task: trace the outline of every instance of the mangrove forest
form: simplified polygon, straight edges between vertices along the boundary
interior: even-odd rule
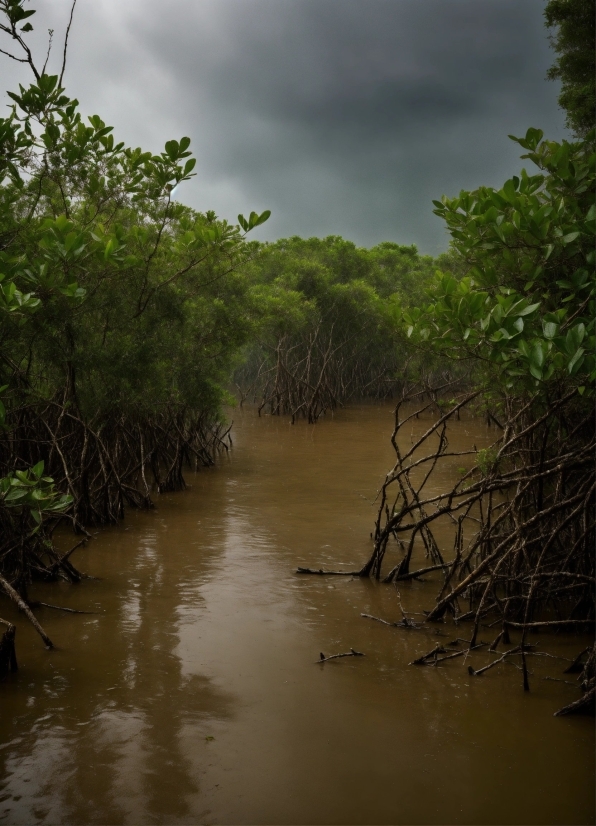
[[[0,1],[1,59],[21,63],[22,79],[0,121],[0,690],[7,822],[591,822],[593,803],[585,780],[595,711],[595,380],[596,379],[594,0],[550,0],[544,9],[570,137],[556,141],[528,123],[527,132],[510,136],[521,156],[517,172],[500,185],[438,194],[430,207],[450,240],[439,256],[389,240],[365,248],[338,235],[253,240],[269,210],[238,216],[235,223],[185,205],[175,196],[197,172],[189,136],[167,141],[158,154],[118,141],[118,132],[67,92],[72,7],[61,48],[50,31],[48,53],[37,53],[30,40],[37,10],[26,0]],[[523,795],[536,776],[564,791],[531,804]],[[42,685],[53,727],[37,741]],[[47,71],[50,49],[60,50],[60,72]],[[70,765],[59,784],[46,762]],[[452,755],[437,782],[431,762]],[[23,788],[31,759],[41,775]],[[409,793],[395,791],[395,777],[408,777]],[[454,792],[469,777],[469,796]]]

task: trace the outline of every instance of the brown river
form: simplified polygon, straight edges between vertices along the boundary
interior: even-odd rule
[[[408,666],[409,661],[434,647],[441,634],[466,636],[467,628],[410,630],[388,627],[360,616],[363,612],[392,621],[401,619],[395,587],[357,579],[295,575],[296,565],[358,568],[370,553],[376,489],[391,466],[392,407],[354,406],[313,426],[234,410],[234,449],[215,468],[188,476],[189,490],[159,498],[154,512],[130,513],[122,525],[103,531],[72,559],[79,568],[98,578],[77,585],[35,584],[31,598],[96,613],[79,616],[41,607],[36,614],[58,648],[47,652],[34,632],[3,600],[1,615],[18,623],[17,648],[20,670],[0,685],[0,824],[589,824],[594,822],[594,726],[591,718],[553,718],[553,712],[580,696],[576,686],[543,678],[576,679],[564,673],[565,659],[532,657],[529,694],[523,692],[520,670],[506,662],[481,677],[470,677],[461,657],[436,668]],[[438,578],[435,572],[424,582],[400,583],[401,600],[408,611],[432,607]],[[494,437],[480,421],[460,421],[452,426],[450,441],[455,449],[486,446]],[[539,639],[541,650],[572,658],[588,643],[585,637]],[[318,655],[346,652],[352,647],[366,655],[317,664]],[[446,483],[457,467],[445,466],[434,484]],[[489,662],[490,654],[474,653],[476,667]],[[412,425],[412,437],[429,423],[420,419]],[[63,536],[64,550],[74,543],[72,536]],[[494,638],[493,629],[483,629],[482,639]]]

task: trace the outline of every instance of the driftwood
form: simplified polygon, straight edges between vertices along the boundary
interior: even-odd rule
[[[297,567],[296,573],[301,574],[305,574],[325,576],[359,576],[359,571],[332,571],[321,569],[313,569],[301,567]]]
[[[441,645],[437,644],[434,649],[427,653],[421,656],[409,663],[411,665],[422,665],[427,664],[427,661],[433,659],[437,658],[438,654],[446,654],[447,652],[445,648]]]
[[[363,652],[358,652],[353,649],[350,649],[350,652],[337,654],[326,656],[321,651],[320,655],[319,660],[316,661],[317,664],[321,664],[330,660],[347,657],[357,657],[364,656]]]
[[[65,612],[69,613],[80,614],[95,614],[98,612],[69,608],[48,603],[44,602],[37,601],[35,602],[28,602],[30,608],[40,607],[44,607]]]
[[[401,628],[418,629],[423,627],[423,623],[417,623],[404,616],[402,620],[391,622],[365,613],[361,613],[361,617],[370,619],[390,627]]]
[[[411,579],[415,579],[425,574],[440,570],[447,570],[453,563],[448,563],[446,564],[442,564],[425,567],[412,572],[405,573],[401,574],[399,573],[394,576],[393,580],[389,579],[383,581],[406,581]]]
[[[472,651],[484,647],[487,643],[481,642],[475,645],[470,647],[467,649],[455,652],[442,657],[437,658],[433,664],[438,664],[447,660],[453,659],[461,656],[468,655]]]
[[[476,650],[486,645],[487,644],[482,642],[466,649],[452,653],[448,653],[446,649],[442,645],[437,644],[434,649],[409,663],[411,665],[429,665],[427,664],[437,665],[442,662],[466,655],[472,650]],[[441,657],[437,656],[440,654],[444,654],[447,656]]]
[[[500,663],[505,661],[507,657],[516,654],[521,653],[522,647],[518,646],[503,653],[502,656],[482,668],[475,670],[472,666],[468,666],[468,673],[472,676],[479,676]]]

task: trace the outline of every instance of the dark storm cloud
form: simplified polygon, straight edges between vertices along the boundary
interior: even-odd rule
[[[524,133],[529,125],[542,127],[552,138],[561,136],[563,118],[556,105],[557,88],[543,79],[552,59],[542,19],[543,0],[196,0],[128,0],[124,5],[114,0],[79,0],[68,78],[83,103],[102,113],[125,139],[157,149],[156,143],[178,134],[190,134],[198,159],[198,177],[180,189],[180,197],[200,209],[212,208],[232,220],[239,210],[271,208],[274,214],[260,237],[338,233],[367,245],[386,239],[418,244],[423,251],[436,252],[447,245],[444,230],[432,213],[431,199],[483,184],[497,184],[519,168],[518,152],[506,135]]]

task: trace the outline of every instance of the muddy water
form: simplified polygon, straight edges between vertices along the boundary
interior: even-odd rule
[[[102,532],[76,559],[80,567],[99,578],[76,586],[35,586],[33,598],[97,612],[79,616],[40,608],[38,616],[59,647],[48,653],[21,620],[17,637],[20,671],[0,686],[0,822],[15,824],[46,823],[206,823],[581,824],[594,822],[594,735],[591,721],[551,717],[554,710],[578,696],[576,687],[542,678],[563,676],[564,660],[533,657],[530,694],[523,694],[519,670],[506,664],[479,678],[470,678],[461,659],[437,668],[408,667],[409,660],[435,646],[436,630],[403,631],[361,618],[361,612],[399,620],[395,590],[366,581],[296,576],[295,565],[358,566],[369,554],[374,492],[390,464],[391,408],[355,407],[312,427],[235,412],[235,450],[218,468],[190,477],[191,490],[160,499],[157,511],[130,515],[123,526]],[[461,421],[451,432],[452,446],[487,445],[492,437],[479,422]],[[413,611],[433,604],[434,584],[430,582],[401,584],[402,604]],[[583,647],[583,638],[560,637],[549,650],[570,657]],[[319,654],[346,651],[352,646],[367,656],[316,664]],[[444,468],[442,484],[458,469]],[[428,423],[415,421],[411,437]],[[477,654],[476,667],[489,660]],[[3,616],[14,616],[3,602]]]

